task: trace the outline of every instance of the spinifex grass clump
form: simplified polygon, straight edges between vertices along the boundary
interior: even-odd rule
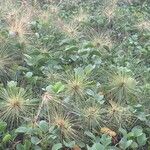
[[[67,37],[72,38],[77,38],[78,37],[80,33],[78,29],[79,29],[79,24],[78,23],[74,21],[66,22],[60,19],[59,18],[56,22],[56,25],[60,31],[61,32]]]
[[[148,150],[150,146],[148,142],[149,129],[150,125],[149,120],[149,100],[150,94],[149,89],[150,73],[149,64],[149,33],[150,29],[149,16],[149,5],[148,0],[45,0],[0,0],[0,119],[4,121],[8,124],[7,129],[2,126],[5,124],[0,122],[0,150],[10,149],[25,150],[35,149],[42,150],[82,150],[115,150],[127,150],[132,149],[137,150]],[[20,127],[16,130],[15,131],[15,127]],[[8,133],[12,134],[12,138]]]
[[[88,31],[87,32],[87,36],[94,47],[97,48],[101,49],[105,47],[108,47],[110,50],[113,46],[113,41],[112,41],[110,36],[108,32],[106,33],[102,33],[99,31],[97,31],[93,29],[92,29]]]
[[[70,139],[78,140],[76,139],[79,138],[78,134],[79,126],[79,122],[76,117],[73,113],[65,112],[62,108],[58,107],[57,106],[56,111],[55,109],[52,115],[51,120],[52,124],[56,126],[58,128],[59,132],[58,134],[59,134],[61,140]]]
[[[122,106],[118,103],[115,102],[111,100],[112,101],[109,101],[110,106],[108,106],[106,107],[106,111],[107,115],[108,123],[111,127],[113,121],[113,127],[114,125],[117,129],[118,126],[123,126],[121,127],[127,128],[131,126],[131,125],[135,123],[136,119],[130,109],[132,109],[128,106]]]
[[[109,92],[111,96],[111,99],[115,99],[121,103],[125,103],[123,102],[128,103],[133,102],[134,100],[138,101],[137,94],[137,85],[138,83],[135,78],[127,73],[123,70],[122,71],[118,71],[117,73],[111,75],[110,79],[109,77],[110,83],[110,90]],[[136,100],[135,98],[136,96]]]
[[[90,72],[88,73],[86,73],[86,71],[79,67],[80,68],[76,68],[72,74],[68,74],[67,79],[66,81],[65,79],[66,85],[66,93],[70,94],[68,96],[72,97],[72,99],[74,99],[78,101],[80,101],[80,98],[85,98],[86,95],[85,90],[92,85],[92,81],[90,81]]]
[[[29,117],[34,105],[33,103],[32,105],[32,100],[27,90],[23,89],[24,88],[18,87],[14,84],[16,83],[10,82],[7,88],[5,89],[1,89],[0,94],[1,101],[0,102],[0,116],[2,120],[6,121],[10,128],[15,127],[21,124],[24,119],[28,117]]]
[[[10,46],[5,43],[2,43],[1,41],[0,45],[1,43],[0,50],[0,81],[4,83],[6,80],[7,82],[8,77],[10,77],[10,73],[12,72],[12,69],[15,64],[17,64],[17,54],[15,54],[15,51],[14,53]]]
[[[99,128],[104,125],[103,119],[104,115],[104,111],[101,105],[92,99],[84,101],[81,103],[80,104],[79,109],[79,113],[81,117],[84,124],[85,128],[87,128],[87,130],[92,130],[96,128]]]

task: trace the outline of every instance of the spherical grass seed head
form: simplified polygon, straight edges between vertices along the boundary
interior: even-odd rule
[[[29,94],[28,96],[28,91],[20,87],[17,87],[13,86],[15,87],[10,87],[6,89],[1,89],[0,94],[1,102],[0,111],[0,115],[1,119],[7,122],[11,129],[12,128],[17,126],[24,120],[23,118],[28,116],[30,113],[32,107],[33,109],[32,99],[31,101]]]
[[[57,126],[57,127],[60,131],[61,135],[66,139],[73,138],[71,139],[76,139],[77,137],[77,124],[78,124],[76,120],[73,118],[74,117],[70,115],[72,114],[68,114],[64,112],[60,111],[56,111],[53,116],[52,119],[52,121],[53,125]]]

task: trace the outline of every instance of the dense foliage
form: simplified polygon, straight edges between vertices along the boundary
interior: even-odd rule
[[[150,150],[150,87],[150,5],[149,0],[2,0],[0,3],[0,150],[95,150]]]

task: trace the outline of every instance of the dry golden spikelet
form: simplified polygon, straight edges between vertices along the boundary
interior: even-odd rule
[[[100,129],[100,131],[102,134],[106,134],[112,137],[116,137],[117,135],[118,134],[114,131],[106,127],[104,127]]]
[[[75,145],[72,150],[81,150],[81,148],[77,145]]]

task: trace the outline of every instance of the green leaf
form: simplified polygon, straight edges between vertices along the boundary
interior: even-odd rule
[[[2,142],[6,143],[10,141],[12,137],[10,134],[7,134],[3,137]]]
[[[48,132],[49,128],[49,126],[47,122],[43,120],[41,122],[40,120],[39,127],[43,132]]]
[[[15,132],[18,133],[25,133],[29,130],[25,127],[20,127],[16,129]]]
[[[144,132],[143,134],[137,137],[137,141],[140,146],[144,146],[145,145],[147,141],[146,134]]]
[[[27,72],[25,76],[28,78],[31,78],[33,74],[32,72]]]
[[[119,130],[123,135],[123,136],[127,137],[127,131],[125,129],[121,128],[119,128]]]
[[[102,144],[98,143],[93,143],[95,144],[91,147],[87,146],[87,149],[90,150],[105,150],[105,148]]]
[[[55,84],[52,88],[55,93],[59,93],[63,91],[65,87],[61,82],[59,82],[55,83]]]
[[[85,74],[90,74],[95,67],[94,65],[88,64],[90,65],[86,66],[84,70]]]
[[[104,134],[103,134],[100,140],[100,141],[105,147],[111,144],[111,137]]]
[[[62,144],[60,143],[53,145],[52,150],[58,150],[62,148]]]
[[[7,123],[2,121],[0,121],[0,132],[2,132],[6,129],[7,125]]]
[[[86,92],[87,94],[94,97],[95,93],[90,89],[87,89]]]
[[[94,134],[89,131],[85,131],[85,134],[92,139],[94,139],[95,141],[96,138]]]
[[[133,132],[135,137],[137,137],[143,134],[143,132],[142,128],[136,127],[135,126],[132,130],[132,132]]]
[[[24,144],[25,142],[24,147],[25,150],[29,150],[31,147],[31,142],[29,140],[25,140]]]
[[[133,141],[131,140],[127,140],[126,138],[122,138],[120,142],[119,143],[120,148],[122,148],[124,150],[128,148],[129,148]]]
[[[36,145],[34,146],[34,150],[42,150],[42,148],[40,146]],[[25,150],[26,150],[26,149],[25,148]]]
[[[64,141],[63,140],[63,144],[68,148],[73,148],[75,145],[75,141],[68,142]]]
[[[38,138],[39,137],[34,136],[30,138],[32,139],[31,140],[32,144],[37,145],[42,141]]]
[[[10,87],[16,87],[17,86],[17,82],[13,81],[11,81],[7,83],[8,87],[12,88]]]
[[[78,47],[76,46],[70,46],[66,48],[65,51],[78,51]]]
[[[20,143],[18,145],[17,143],[16,150],[25,150],[23,145]]]
[[[136,142],[132,142],[131,147],[131,148],[135,149],[138,148],[138,144]]]

